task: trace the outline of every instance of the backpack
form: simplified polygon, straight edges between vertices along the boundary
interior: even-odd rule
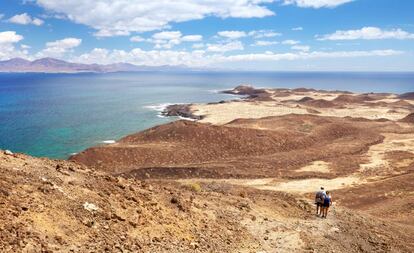
[[[318,191],[316,194],[316,202],[319,203],[323,203],[325,196],[324,192],[322,191]]]

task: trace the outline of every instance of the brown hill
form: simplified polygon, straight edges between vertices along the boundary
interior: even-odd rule
[[[402,121],[400,122],[410,123],[414,123],[414,113],[412,113],[408,115],[399,121]]]
[[[177,178],[180,174],[185,177],[199,176],[206,177],[250,177],[295,176],[289,172],[313,160],[322,159],[330,159],[337,162],[338,169],[330,176],[344,174],[355,169],[359,159],[358,154],[366,150],[368,146],[381,141],[383,137],[379,134],[378,129],[395,123],[387,122],[376,122],[368,121],[356,122],[351,119],[345,119],[330,117],[321,117],[309,115],[287,115],[279,117],[272,117],[255,120],[236,120],[224,126],[217,126],[185,121],[179,121],[152,128],[143,132],[125,137],[114,144],[90,148],[72,157],[71,160],[75,161],[113,173],[124,173],[130,171],[145,169],[148,176],[171,177]],[[187,173],[182,172],[187,169]]]
[[[305,97],[302,98],[296,101],[299,103],[304,103],[309,101],[313,101],[314,99],[310,97],[305,96]]]
[[[341,103],[363,103],[367,101],[372,101],[377,99],[367,94],[351,95],[343,94],[341,95],[340,95],[332,101],[334,102]]]
[[[410,100],[414,100],[414,92],[407,92],[409,93],[404,93],[398,96],[400,97],[398,98]]]
[[[319,108],[331,108],[336,106],[336,104],[334,102],[322,99],[315,99],[307,101],[304,104],[308,106]]]

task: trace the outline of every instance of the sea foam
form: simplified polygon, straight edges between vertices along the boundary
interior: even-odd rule
[[[117,142],[114,140],[104,140],[106,141],[102,141],[102,143],[108,144],[112,144]]]
[[[167,107],[174,104],[175,103],[160,103],[162,104],[150,105],[144,106],[144,108],[145,108],[156,111],[160,112],[164,111]]]
[[[179,119],[183,120],[192,121],[197,121],[197,119],[190,118],[188,117],[179,116],[178,115]]]

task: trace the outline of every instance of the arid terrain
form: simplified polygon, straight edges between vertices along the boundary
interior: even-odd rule
[[[299,252],[414,252],[414,104],[414,93],[401,94],[375,93],[360,94],[341,91],[325,91],[309,89],[258,89],[248,86],[240,86],[225,93],[243,96],[243,99],[206,104],[177,105],[168,107],[164,114],[170,116],[182,116],[193,120],[180,120],[127,136],[112,144],[93,147],[71,157],[68,161],[52,160],[5,152],[0,154],[0,214],[4,217],[0,227],[0,252]],[[314,192],[323,186],[332,193],[334,204],[326,220],[315,216],[313,203]]]

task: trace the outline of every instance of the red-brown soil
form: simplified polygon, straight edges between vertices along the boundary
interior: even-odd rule
[[[414,113],[412,113],[408,115],[399,121],[409,123],[414,123]]]
[[[313,99],[315,100],[310,100],[305,102],[304,104],[312,107],[321,108],[331,108],[336,106],[336,104],[334,102],[325,100],[323,99]]]
[[[335,97],[334,102],[341,103],[364,103],[364,102],[376,100],[376,98],[373,98],[373,97],[366,94],[361,94],[359,95],[339,95],[336,99]]]
[[[291,173],[296,169],[316,160],[328,160],[336,165],[336,169],[323,176],[327,178],[350,174],[356,170],[360,161],[360,155],[367,151],[369,146],[382,141],[381,131],[408,131],[391,122],[357,121],[351,119],[305,115],[287,115],[287,116],[263,118],[256,120],[242,119],[234,121],[224,126],[217,126],[185,121],[178,121],[150,129],[140,133],[128,136],[120,140],[115,144],[90,148],[70,159],[114,174],[132,172],[136,175],[160,178],[170,177],[175,178],[186,177],[239,178],[276,177],[289,178],[312,176],[308,173]]]

